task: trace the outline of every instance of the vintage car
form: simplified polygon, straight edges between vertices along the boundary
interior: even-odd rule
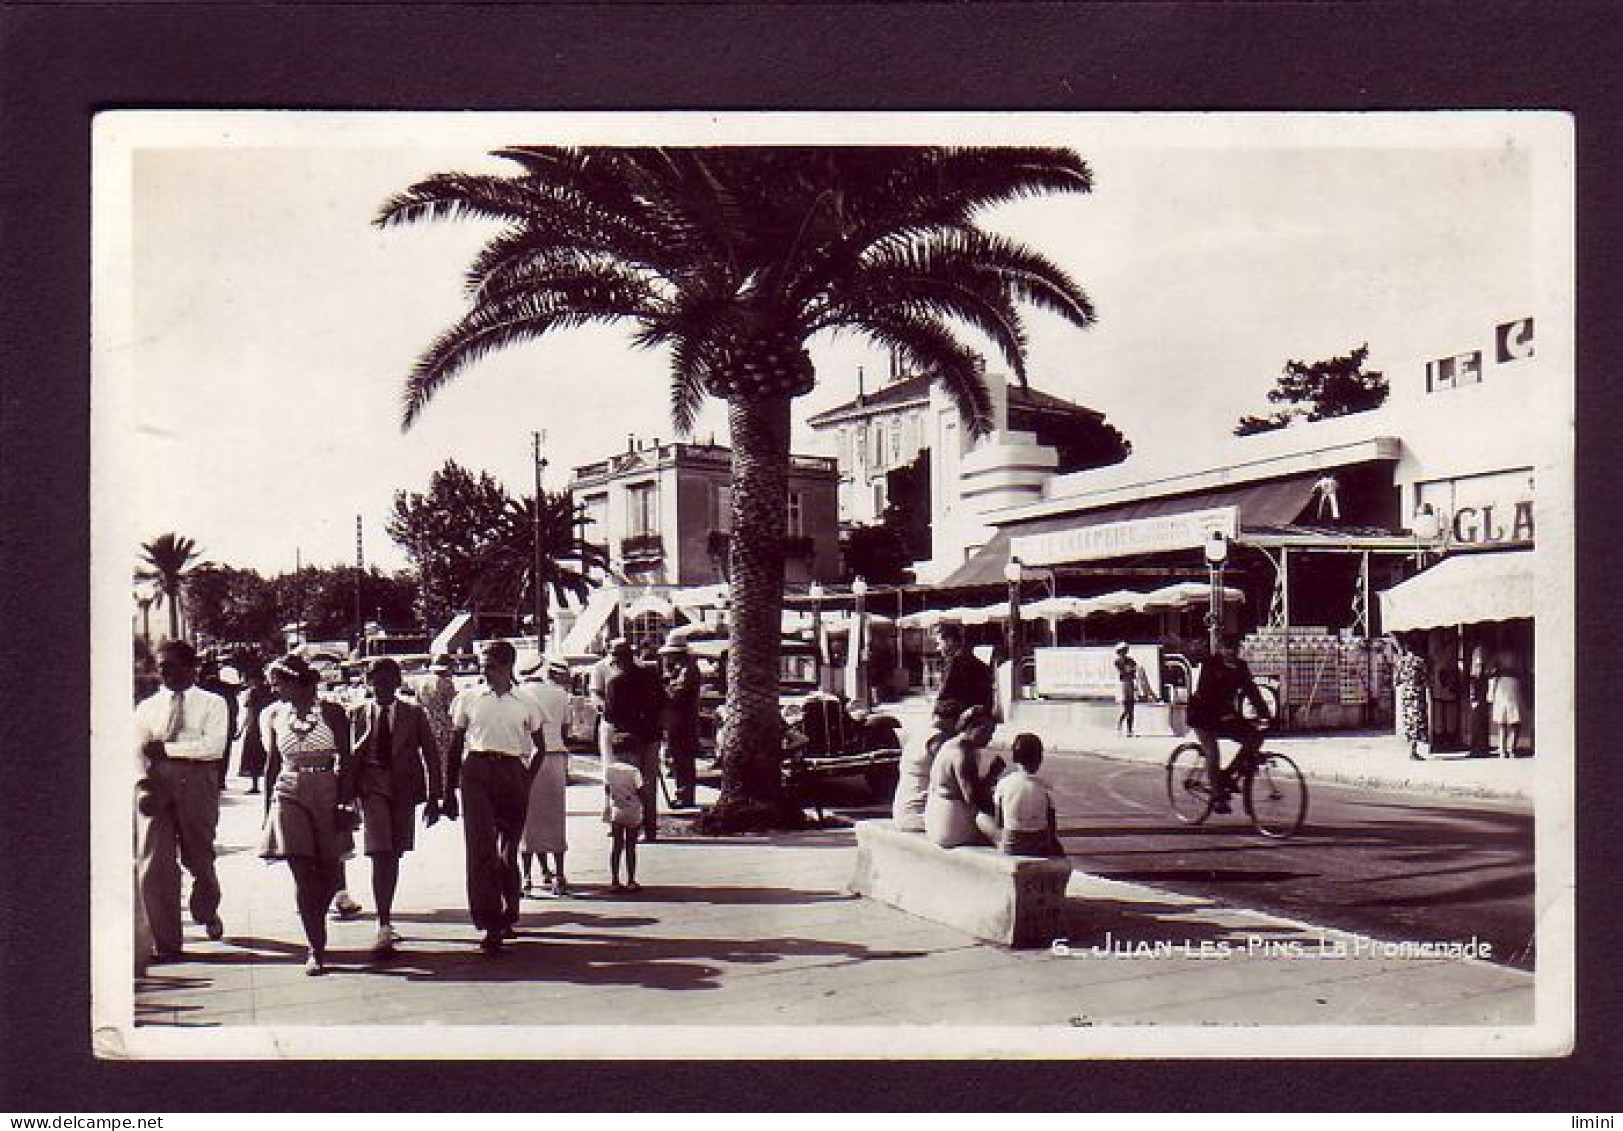
[[[785,785],[793,794],[823,780],[861,777],[875,799],[888,799],[894,791],[900,755],[899,722],[893,716],[851,708],[844,699],[820,690],[818,657],[809,642],[785,638],[780,655],[780,706],[785,724],[783,770]],[[727,640],[688,640],[689,651],[698,658],[705,677],[701,699],[701,744],[713,751],[724,712],[724,676]]]

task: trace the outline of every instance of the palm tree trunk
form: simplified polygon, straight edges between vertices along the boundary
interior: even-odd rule
[[[784,565],[783,548],[787,507],[791,400],[786,396],[729,399],[729,421],[731,434],[733,527],[730,542],[730,646],[727,658],[727,720],[719,739],[723,795],[705,823],[718,830],[789,823],[801,818],[799,807],[784,803],[781,787],[782,725],[779,702],[779,662]]]
[[[172,592],[167,592],[169,612],[170,639],[180,640],[179,611],[180,592],[177,584]]]

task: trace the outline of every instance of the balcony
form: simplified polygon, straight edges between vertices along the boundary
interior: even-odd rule
[[[624,562],[640,562],[657,560],[663,558],[664,554],[662,535],[655,533],[628,536],[620,542],[620,556]]]

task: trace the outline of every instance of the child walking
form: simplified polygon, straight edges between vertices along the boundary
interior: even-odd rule
[[[1000,831],[999,848],[1004,854],[1028,856],[1056,856],[1065,855],[1057,834],[1055,809],[1048,786],[1037,774],[1043,759],[1043,744],[1036,734],[1021,733],[1014,740],[1010,753],[1016,768],[998,781],[994,794],[995,811]]]
[[[639,892],[642,888],[636,881],[636,846],[644,818],[644,809],[639,793],[643,784],[642,774],[636,766],[614,759],[604,768],[605,802],[603,821],[608,824],[611,841],[611,891]],[[625,862],[627,883],[622,885],[620,875],[622,856]]]

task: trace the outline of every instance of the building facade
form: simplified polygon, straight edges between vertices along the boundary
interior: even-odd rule
[[[656,591],[724,583],[732,521],[730,449],[721,445],[632,440],[623,453],[574,469],[570,489],[586,513],[585,539],[606,547],[612,576],[623,585]],[[785,584],[802,587],[812,581],[833,581],[839,570],[836,461],[822,456],[790,456]]]
[[[991,534],[983,516],[992,511],[1039,498],[1045,481],[1076,463],[1110,462],[1125,456],[1127,447],[1099,412],[1012,382],[1003,373],[983,373],[991,398],[992,432],[978,441],[971,437],[950,397],[927,375],[897,375],[872,393],[860,391],[856,399],[810,417],[811,429],[833,436],[839,473],[839,520],[843,528],[881,523],[890,505],[918,506],[923,499],[929,510],[929,553],[913,564],[920,582],[936,580],[962,563],[968,550]],[[892,498],[895,487],[906,482],[911,493],[907,499]]]

